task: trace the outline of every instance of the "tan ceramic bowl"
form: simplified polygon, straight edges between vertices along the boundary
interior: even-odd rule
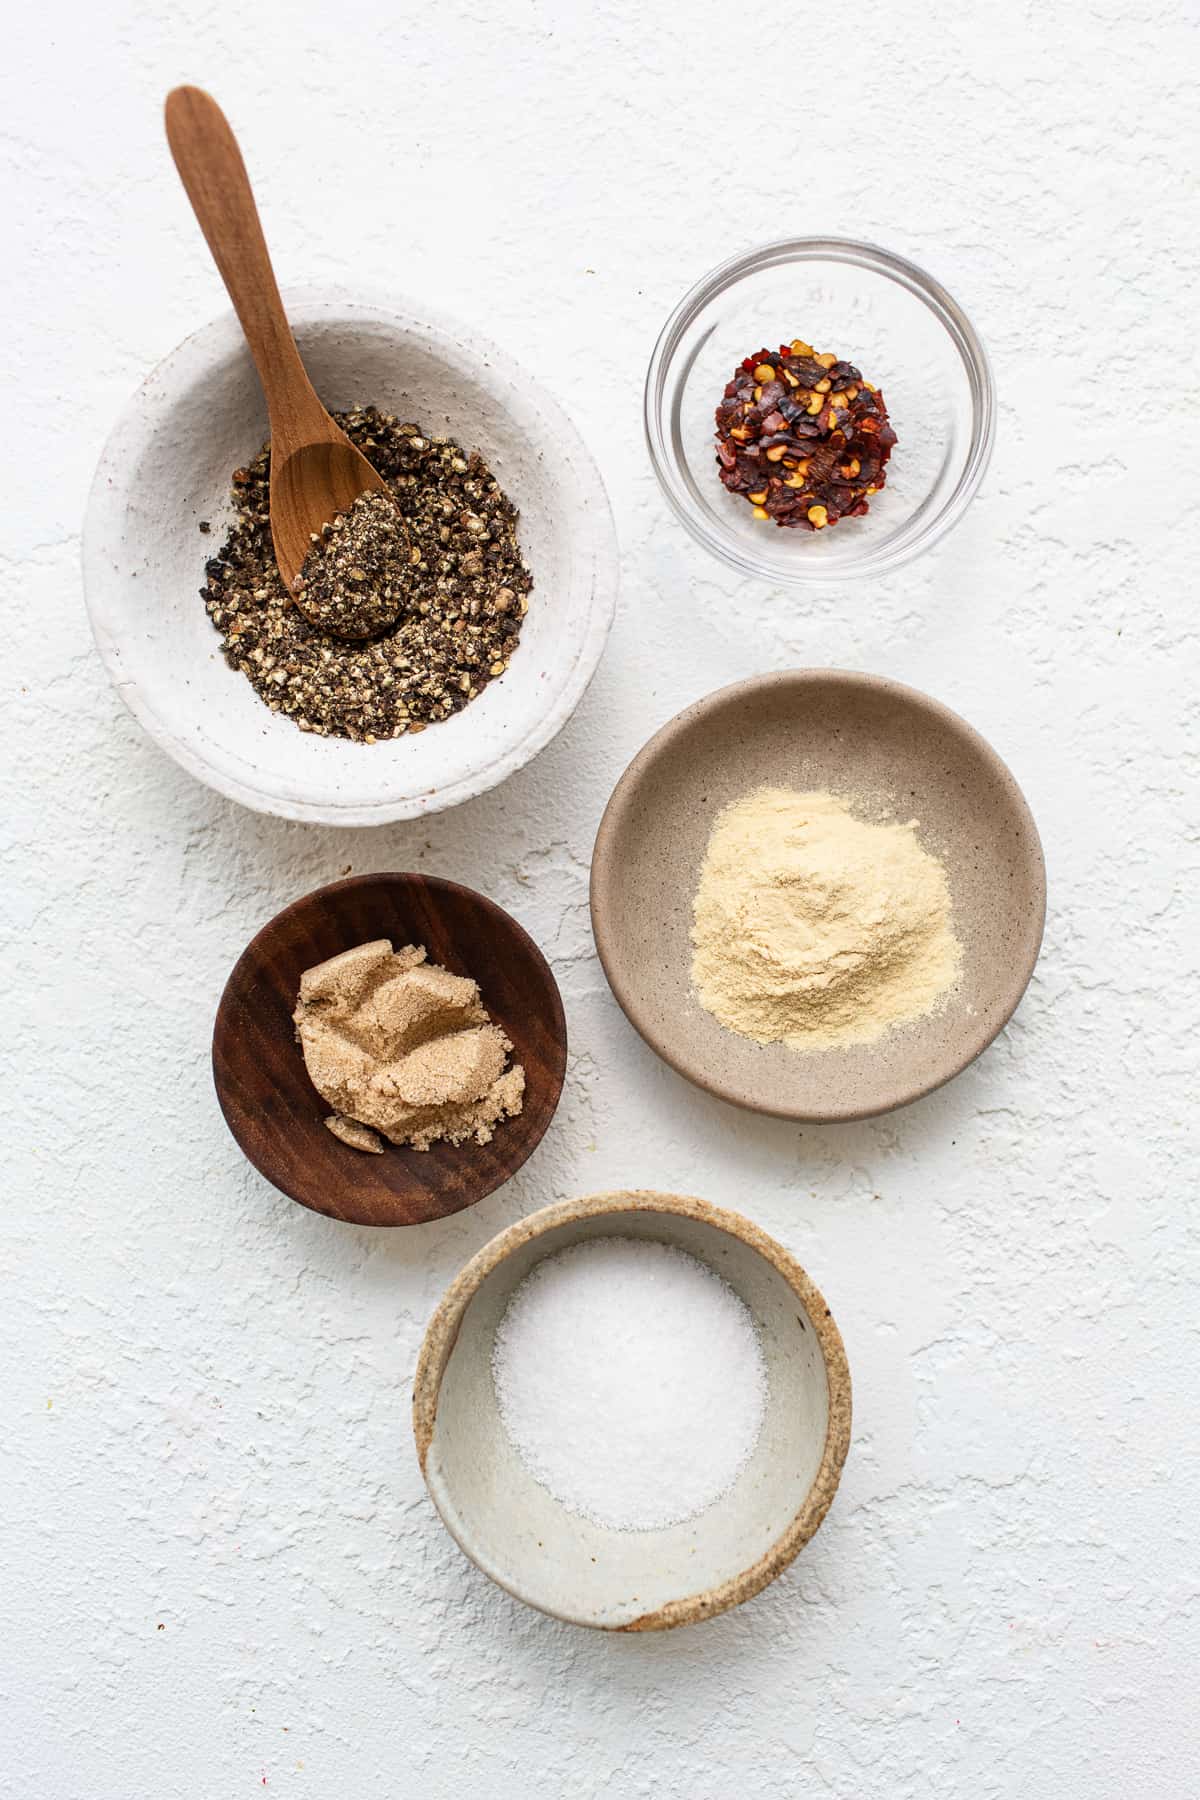
[[[640,1035],[679,1073],[721,1098],[760,1112],[800,1120],[832,1121],[867,1117],[909,1103],[954,1077],[989,1045],[1015,1011],[1037,962],[1045,913],[1045,871],[1036,825],[1012,774],[988,744],[960,717],[926,695],[888,679],[835,670],[800,670],[760,676],[720,690],[680,713],[647,742],[618,782],[600,825],[593,856],[590,905],[597,949],[615,996]],[[723,1027],[700,1006],[690,983],[692,901],[713,820],[723,807],[764,785],[834,791],[919,819],[921,841],[944,861],[964,960],[961,980],[942,1010],[859,1047],[800,1053],[778,1044],[762,1046]]]
[[[784,1570],[817,1530],[832,1501],[850,1442],[851,1381],[841,1338],[821,1295],[791,1255],[750,1221],[697,1199],[646,1191],[599,1194],[553,1205],[502,1231],[467,1264],[439,1303],[425,1334],[414,1388],[414,1431],[422,1469],[437,1510],[462,1551],[514,1597],[569,1623],[620,1631],[663,1629],[710,1617],[754,1595]],[[608,1530],[568,1511],[527,1473],[500,1420],[491,1367],[493,1338],[512,1292],[539,1260],[579,1241],[612,1234],[678,1245],[717,1271],[744,1300],[759,1324],[768,1377],[768,1396],[760,1439],[748,1465],[728,1493],[697,1518],[667,1528],[633,1532]]]

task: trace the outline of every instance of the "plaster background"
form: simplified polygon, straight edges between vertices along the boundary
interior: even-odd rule
[[[251,8],[67,1],[11,38],[2,73],[7,212],[4,745],[4,1412],[0,1792],[49,1800],[233,1800],[238,1795],[716,1797],[747,1790],[879,1800],[1196,1793],[1197,1547],[1194,901],[1197,864],[1195,198],[1196,7],[1135,0],[999,8],[903,0],[859,14],[762,16],[700,0],[648,8],[397,2],[368,17],[270,0]],[[241,135],[282,280],[391,284],[468,317],[563,386],[609,482],[624,553],[624,594],[607,658],[571,727],[500,791],[422,824],[342,834],[272,822],[217,799],[160,756],[109,692],[79,597],[78,532],[89,476],[114,415],[153,362],[225,302],[162,141],[160,98],[180,78],[212,87]],[[960,709],[1011,763],[1041,825],[1051,880],[1046,948],[1026,1002],[996,1047],[949,1088],[901,1114],[856,1127],[795,1129],[710,1102],[658,1063],[623,1022],[593,955],[586,906],[587,857],[604,800],[629,755],[676,709],[729,678],[804,662],[892,673]],[[856,1438],[830,1521],[787,1577],[738,1613],[668,1638],[615,1640],[553,1625],[495,1590],[455,1550],[422,1491],[408,1432],[409,1385],[425,1317],[458,1265],[504,1223],[552,1198],[625,1183],[690,1191],[747,1211],[799,1255],[834,1306],[856,1381]],[[216,1112],[206,1056],[216,994],[248,935],[286,900],[350,868],[422,867],[478,885],[517,914],[556,962],[574,1048],[562,1109],[540,1151],[510,1187],[449,1223],[391,1235],[337,1226],[279,1198],[245,1165]],[[640,380],[657,328],[685,285],[736,246],[804,228],[873,236],[929,266],[966,305],[992,353],[1001,401],[997,452],[980,498],[951,539],[875,593],[840,587],[802,600],[767,593],[707,560],[666,517],[640,444]]]

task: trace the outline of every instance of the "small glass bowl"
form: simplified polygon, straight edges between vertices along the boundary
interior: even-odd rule
[[[796,238],[753,249],[720,265],[690,290],[671,314],[654,349],[645,387],[645,428],[654,471],[674,511],[698,542],[739,570],[779,585],[804,585],[888,572],[931,546],[961,517],[986,471],[994,437],[995,391],[986,353],[968,318],[942,286],[913,264],[873,245],[837,238]],[[887,466],[887,485],[871,500],[869,513],[816,533],[755,519],[747,500],[724,489],[716,471],[714,410],[743,357],[798,337],[855,364],[883,392],[898,440]]]

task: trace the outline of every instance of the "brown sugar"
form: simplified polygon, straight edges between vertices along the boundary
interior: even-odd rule
[[[364,1150],[376,1149],[363,1130],[423,1150],[438,1140],[488,1142],[498,1121],[521,1112],[526,1077],[520,1064],[508,1066],[513,1044],[484,1008],[476,982],[427,961],[425,947],[408,945],[394,952],[390,940],[382,939],[355,947],[304,972],[294,1018],[308,1073],[319,1093],[337,1110],[327,1124],[342,1140]]]

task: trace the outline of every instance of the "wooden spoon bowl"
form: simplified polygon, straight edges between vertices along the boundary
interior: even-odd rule
[[[488,898],[448,880],[402,873],[355,876],[322,888],[285,908],[254,937],[231,972],[217,1011],[212,1050],[215,1087],[227,1124],[244,1153],[264,1177],[296,1202],[331,1217],[358,1224],[394,1226],[423,1223],[456,1213],[497,1189],[522,1166],[545,1133],[559,1101],[566,1065],[567,1040],[563,1007],[553,972],[532,939],[516,921]],[[489,1013],[506,1032],[527,1075],[523,1111],[499,1124],[487,1145],[438,1143],[425,1152],[390,1145],[378,1156],[342,1144],[324,1125],[331,1109],[312,1085],[296,1037],[293,1017],[301,975],[308,967],[349,948],[381,937],[425,946],[431,961],[476,980]]]

